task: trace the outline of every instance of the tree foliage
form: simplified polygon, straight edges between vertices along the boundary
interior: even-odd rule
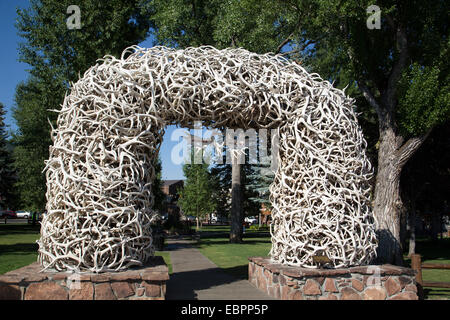
[[[6,126],[4,120],[6,113],[4,109],[4,105],[0,102],[0,209],[13,208],[14,204],[14,192],[13,185],[15,181],[15,170],[14,172],[11,150],[9,146],[8,136],[6,130]]]
[[[158,158],[155,162],[154,167],[155,173],[155,177],[152,183],[152,193],[154,197],[154,200],[153,209],[161,212],[164,208],[164,202],[166,198],[166,196],[162,190],[162,166],[160,158]]]
[[[166,45],[183,48],[189,46],[212,45],[220,49],[232,46],[245,48],[254,52],[264,53],[277,50],[278,46],[289,36],[290,30],[285,27],[289,25],[287,19],[291,19],[285,6],[276,1],[264,0],[260,1],[244,0],[213,0],[209,1],[201,0],[159,0],[149,1],[143,0],[142,5],[151,17],[154,28],[153,30],[158,44]]]
[[[106,1],[84,0],[76,2],[80,9],[81,29],[69,29],[66,22],[68,18],[67,9],[74,2],[67,0],[32,0],[28,9],[19,9],[16,27],[20,36],[24,39],[19,48],[20,61],[30,65],[30,76],[28,80],[18,85],[16,90],[14,115],[19,131],[14,135],[15,151],[15,164],[18,174],[17,186],[23,208],[38,211],[43,210],[45,205],[45,189],[44,162],[48,157],[48,147],[51,142],[49,121],[55,126],[57,114],[48,110],[58,110],[70,86],[82,74],[99,59],[108,54],[118,57],[126,47],[137,44],[145,39],[150,25],[148,17],[143,15],[137,1]]]
[[[231,164],[215,164],[210,168],[212,183],[212,187],[216,204],[216,212],[221,216],[226,217],[230,215],[231,209],[232,166]],[[242,183],[245,187],[242,191],[242,198],[243,202],[242,204],[244,216],[253,216],[258,215],[260,207],[256,199],[259,199],[259,194],[255,189],[248,186],[252,186],[255,184],[255,180],[260,178],[256,174],[253,166],[247,163],[241,165],[243,174],[241,175]]]
[[[183,172],[186,179],[183,187],[179,192],[179,196],[178,203],[185,215],[188,215],[196,217],[200,219],[206,215],[212,213],[215,209],[215,202],[213,198],[212,186],[210,173],[208,169],[208,164],[204,163],[200,164],[186,164],[183,165]]]
[[[334,82],[339,88],[349,85],[347,93],[356,98],[364,131],[369,135],[369,153],[377,162],[377,175],[374,193],[374,212],[377,217],[380,238],[379,257],[393,264],[393,255],[401,259],[398,244],[401,206],[400,189],[400,175],[404,165],[425,140],[433,128],[448,119],[450,115],[448,82],[449,68],[449,2],[444,0],[413,1],[403,2],[391,0],[378,1],[376,5],[381,9],[380,29],[368,28],[369,8],[374,1],[326,0],[281,0],[275,1],[243,0],[215,2],[209,6],[203,1],[182,1],[170,0],[167,9],[162,8],[161,1],[148,2],[158,9],[154,17],[156,34],[161,36],[158,40],[168,39],[177,46],[213,44],[218,47],[237,46],[256,52],[281,52],[290,59],[299,59],[324,78]],[[195,31],[208,30],[206,34]],[[206,8],[213,10],[207,13]]]

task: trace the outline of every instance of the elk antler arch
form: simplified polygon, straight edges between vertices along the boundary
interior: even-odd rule
[[[44,267],[59,270],[86,270],[96,272],[126,269],[134,265],[142,265],[153,253],[151,228],[153,200],[151,186],[154,175],[153,161],[157,158],[165,126],[172,123],[190,127],[196,121],[203,121],[207,127],[277,128],[280,142],[278,168],[270,189],[272,205],[272,259],[280,263],[314,268],[313,256],[326,254],[336,267],[369,263],[377,246],[369,200],[371,167],[365,152],[366,144],[353,110],[353,100],[315,74],[309,74],[302,67],[279,56],[270,54],[259,55],[242,49],[219,50],[208,46],[178,50],[161,47],[146,49],[132,47],[125,50],[120,59],[108,56],[87,71],[66,96],[57,121],[57,128],[52,131],[53,144],[46,166],[47,188],[47,213],[42,222],[38,259]]]

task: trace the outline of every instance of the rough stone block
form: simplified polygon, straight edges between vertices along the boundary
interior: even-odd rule
[[[406,286],[412,283],[412,278],[410,277],[409,277],[402,276],[398,277],[398,280],[402,289]]]
[[[370,287],[365,290],[364,293],[363,298],[364,296],[364,300],[385,300],[387,296],[386,290],[382,287]]]
[[[413,292],[407,291],[398,294],[394,296],[389,298],[388,300],[418,300],[418,295]]]
[[[69,292],[69,300],[93,300],[94,298],[94,287],[92,283],[90,282],[80,282],[79,285],[81,287],[74,289],[70,289]]]
[[[352,287],[356,290],[360,292],[362,292],[364,289],[364,283],[361,281],[356,279],[352,279]]]
[[[0,284],[0,300],[21,300],[22,296],[21,290],[19,286],[17,285],[4,284]]]
[[[145,288],[143,287],[139,287],[141,288],[137,288],[136,291],[136,295],[139,297],[143,296],[145,292]]]
[[[342,288],[340,292],[341,292],[341,300],[361,300],[361,298],[357,291],[356,292],[353,288],[347,287],[343,288]]]
[[[288,297],[289,300],[304,300],[303,296],[301,291],[297,290],[295,290],[291,292]]]
[[[325,279],[324,290],[327,292],[331,292],[335,293],[339,292],[336,287],[335,282],[336,281],[332,278],[327,278]]]
[[[28,286],[25,291],[25,300],[68,300],[68,292],[62,287],[56,283],[52,282],[41,282],[39,283],[33,283]]]
[[[114,294],[110,283],[108,282],[101,282],[103,283],[96,284],[95,287],[95,295],[94,299],[97,300],[117,300],[117,298]]]
[[[160,297],[161,295],[161,288],[160,283],[156,282],[148,281],[144,281],[143,280],[142,285],[145,289],[145,295],[148,297]]]
[[[281,300],[287,300],[289,299],[289,295],[291,292],[291,288],[287,286],[281,286]]]
[[[121,299],[126,298],[135,294],[135,293],[131,285],[127,282],[113,282],[112,281],[111,286],[115,295],[118,299]]]
[[[389,277],[386,281],[384,285],[385,285],[386,291],[389,297],[390,296],[394,295],[397,293],[401,291],[401,287],[398,281],[393,277]]]
[[[418,292],[417,287],[415,284],[408,284],[410,285],[406,285],[404,289],[406,290],[404,291],[408,291],[416,293]]]
[[[303,294],[308,295],[319,295],[322,293],[320,287],[319,283],[314,280],[310,279],[308,279],[305,284],[303,288]]]

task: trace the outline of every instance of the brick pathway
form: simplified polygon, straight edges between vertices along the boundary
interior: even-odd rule
[[[200,253],[196,248],[192,247],[193,241],[187,240],[176,240],[168,239],[168,249],[170,253],[173,271],[167,284],[166,300],[270,300],[274,299],[265,294],[252,285],[246,280],[237,279],[226,273],[216,265]]]

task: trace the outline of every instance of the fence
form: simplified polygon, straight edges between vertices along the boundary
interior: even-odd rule
[[[422,274],[422,269],[450,269],[450,264],[428,263],[422,263],[420,254],[412,254],[411,257],[411,268],[417,271],[416,277],[416,281],[418,289],[418,294],[420,298],[423,298],[423,287],[449,288],[450,288],[450,282],[423,281]]]

